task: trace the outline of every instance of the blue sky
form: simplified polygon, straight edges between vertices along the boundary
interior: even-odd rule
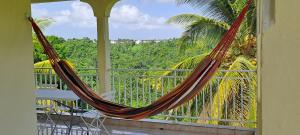
[[[185,5],[178,6],[175,2],[175,0],[122,0],[116,4],[112,10],[110,21],[110,38],[113,39],[123,38],[136,39],[165,39],[169,38],[180,37],[183,30],[183,28],[179,26],[166,24],[166,20],[172,16],[183,13],[199,13],[199,11]],[[46,30],[46,34],[60,36],[66,38],[77,38],[88,37],[94,39],[97,37],[96,26],[96,19],[93,14],[93,12],[89,5],[78,1],[73,1],[69,2],[58,2],[43,4],[32,4],[32,11],[33,17],[40,18],[53,18],[56,22]]]

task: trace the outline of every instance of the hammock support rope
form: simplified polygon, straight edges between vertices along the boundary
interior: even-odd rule
[[[249,8],[253,0],[248,0],[247,5],[243,9],[240,14],[234,22],[231,27],[224,35],[221,40],[209,55],[208,55],[203,59],[189,76],[180,84],[167,94],[159,98],[158,100],[147,106],[139,108],[134,108],[126,106],[113,103],[102,98],[93,92],[93,91],[87,84],[83,82],[67,62],[63,60],[61,60],[34,20],[30,16],[29,21],[30,21],[39,41],[43,47],[45,53],[48,57],[51,64],[53,68],[57,74],[77,96],[87,103],[103,113],[108,116],[109,116],[127,119],[134,119],[136,120],[149,117],[160,113],[167,110],[173,109],[185,103],[195,97],[201,90],[204,86],[215,73],[220,66],[223,59],[231,44],[232,44],[241,24],[244,19]]]

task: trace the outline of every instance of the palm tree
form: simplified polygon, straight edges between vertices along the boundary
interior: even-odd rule
[[[33,37],[34,53],[34,63],[41,62],[42,60],[45,60],[44,62],[44,63],[48,61],[46,60],[44,59],[48,59],[47,58],[47,57],[44,53],[40,53],[43,52],[43,48],[41,46],[35,34],[33,32],[32,37]],[[44,30],[49,27],[49,26],[55,22],[53,19],[49,18],[36,18],[34,19],[35,21],[42,30]],[[47,65],[51,65],[49,64],[51,63],[47,64]]]
[[[209,120],[199,120],[196,122],[203,123],[218,124],[248,127],[255,127],[255,124],[251,124],[239,122],[227,122],[217,121],[213,119],[231,119],[241,121],[256,121],[256,72],[218,72],[208,85],[204,87],[201,93],[199,93],[200,100],[194,100],[187,104],[186,108],[191,108],[195,108],[197,104],[206,104],[199,109],[201,112],[189,112],[188,109],[183,109],[191,114],[188,115],[194,116],[196,115],[206,118],[212,118]],[[168,20],[168,23],[171,23],[183,25],[185,29],[181,39],[180,50],[185,51],[189,48],[194,47],[203,49],[208,53],[220,39],[223,34],[227,31],[248,0],[177,0],[178,4],[187,4],[199,9],[206,14],[201,15],[193,14],[181,14],[173,17]],[[227,55],[222,68],[234,71],[248,70],[252,71],[256,71],[256,60],[255,56],[256,50],[256,39],[255,34],[256,32],[255,3],[250,9],[246,18],[242,25],[232,46]],[[201,54],[185,60],[171,68],[173,69],[193,69],[205,54]],[[164,75],[168,75],[173,74],[172,71],[164,73]],[[210,95],[206,93],[210,93],[213,95],[213,99],[209,99]],[[211,87],[216,88],[211,92]],[[238,79],[227,79],[229,78],[240,78]],[[168,113],[177,112],[173,110]],[[218,78],[217,76],[223,76],[222,78]]]
[[[209,47],[205,49],[209,50],[214,47],[221,37],[229,28],[244,6],[248,0],[176,0],[180,4],[188,4],[201,10],[203,15],[191,14],[181,14],[170,18],[167,22],[172,24],[176,24],[183,25],[185,30],[182,36],[182,42],[180,45],[181,51],[189,47],[198,45],[205,40],[206,47]],[[227,62],[233,62],[237,56],[243,56],[247,58],[255,63],[256,41],[255,34],[256,36],[256,14],[255,3],[250,9],[246,18],[239,31],[230,51],[227,56]]]

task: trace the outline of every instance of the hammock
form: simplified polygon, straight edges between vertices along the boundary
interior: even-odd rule
[[[249,0],[247,4],[243,9],[240,14],[234,22],[231,27],[225,34],[217,45],[210,54],[203,59],[189,76],[180,84],[176,87],[169,93],[163,96],[156,101],[149,105],[144,107],[138,108],[134,108],[126,106],[113,103],[114,102],[107,101],[96,94],[93,91],[88,85],[81,80],[78,75],[74,72],[69,64],[65,61],[60,59],[57,54],[48,41],[40,29],[31,17],[29,19],[36,34],[39,41],[43,47],[45,52],[49,58],[50,63],[57,74],[67,85],[74,93],[87,103],[92,106],[96,109],[108,116],[121,118],[128,119],[133,119],[137,120],[155,115],[167,110],[173,109],[185,103],[190,100],[194,97],[200,92],[203,87],[215,73],[219,67],[227,51],[232,43],[239,28],[246,15],[247,11],[249,8],[253,0]]]

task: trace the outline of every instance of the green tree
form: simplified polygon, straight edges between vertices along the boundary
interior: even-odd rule
[[[167,40],[156,43],[150,43],[152,42],[146,43],[137,44],[129,43],[125,43],[113,44],[111,50],[112,68],[116,69],[119,68],[141,69],[149,69],[168,68],[169,66],[174,64],[182,59],[183,55],[179,55],[175,52],[177,51],[176,45],[177,39],[169,39],[171,40]],[[130,60],[130,62],[127,61]]]
[[[82,68],[95,68],[97,64],[97,45],[95,41],[88,38],[83,38],[81,39],[69,39],[64,42],[56,47],[56,51],[59,53],[62,58],[67,59],[71,62],[75,64],[75,67]]]

